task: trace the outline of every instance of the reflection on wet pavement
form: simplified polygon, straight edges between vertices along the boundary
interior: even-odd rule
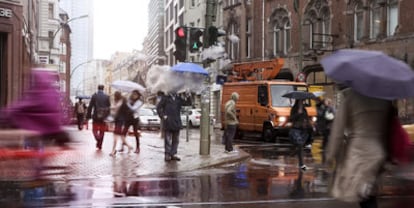
[[[166,203],[207,203],[256,202],[271,201],[275,202],[318,199],[325,200],[330,198],[327,193],[329,175],[320,165],[318,145],[305,154],[305,162],[311,169],[302,172],[297,166],[297,157],[291,154],[291,148],[284,146],[252,146],[243,148],[252,155],[252,159],[239,163],[225,165],[219,168],[164,175],[133,178],[125,178],[116,176],[105,178],[89,180],[75,180],[63,182],[49,181],[19,182],[0,182],[0,204],[10,205],[12,201],[31,206],[59,205],[63,206],[76,205],[88,206],[97,204],[103,206],[127,203],[153,204]],[[389,177],[384,177],[384,184],[381,188],[381,193],[386,196],[397,195],[410,195],[414,194],[413,182],[396,180]]]

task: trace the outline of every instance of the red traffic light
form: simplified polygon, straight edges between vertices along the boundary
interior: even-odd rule
[[[176,36],[180,38],[184,38],[186,36],[185,33],[185,29],[182,27],[178,27],[175,32],[176,32]]]

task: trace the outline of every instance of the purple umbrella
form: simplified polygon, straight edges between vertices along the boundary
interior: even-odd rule
[[[331,55],[322,59],[321,62],[327,76],[340,83],[352,88],[358,92],[366,96],[389,100],[393,100],[401,98],[414,97],[414,72],[407,64],[397,59],[390,57],[382,52],[376,51],[359,50],[351,49],[343,49],[335,52]]]

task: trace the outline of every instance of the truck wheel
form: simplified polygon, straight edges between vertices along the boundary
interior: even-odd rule
[[[263,128],[262,137],[263,141],[268,142],[273,142],[274,136],[273,131],[273,127],[269,125],[265,125]]]

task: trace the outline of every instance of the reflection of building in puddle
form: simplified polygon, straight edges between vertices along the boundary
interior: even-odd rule
[[[293,166],[282,166],[280,167],[272,167],[272,170],[266,169],[248,169],[248,177],[250,189],[252,195],[258,197],[262,196],[273,197],[290,197],[290,193],[294,190],[298,190],[297,193],[302,192],[303,194],[313,192],[313,180],[315,180],[315,176],[311,173],[304,173],[300,171],[297,167]]]

